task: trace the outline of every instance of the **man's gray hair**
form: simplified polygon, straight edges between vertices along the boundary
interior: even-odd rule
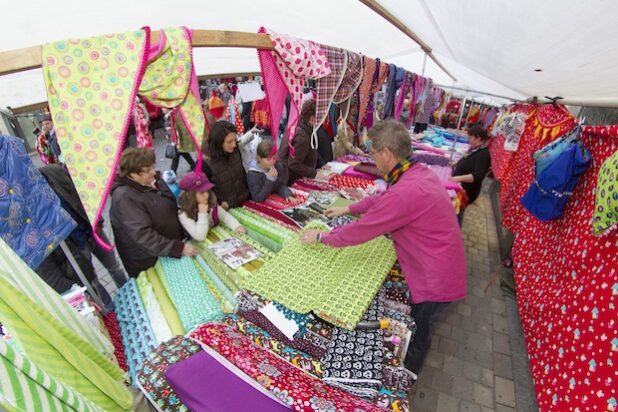
[[[393,119],[387,119],[377,123],[368,131],[367,135],[371,142],[373,150],[378,151],[387,148],[399,159],[401,160],[409,157],[412,153],[410,134],[404,124]]]

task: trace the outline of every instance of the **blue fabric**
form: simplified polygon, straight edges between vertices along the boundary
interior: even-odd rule
[[[535,176],[539,177],[541,173],[558,158],[563,151],[566,150],[577,137],[579,133],[579,128],[576,127],[562,137],[552,142],[536,152],[532,155],[535,161]]]
[[[556,219],[560,217],[568,200],[580,177],[586,171],[592,156],[581,143],[573,143],[559,154],[555,161],[546,167],[541,174],[537,177],[521,200],[524,207],[534,216],[543,221]]]
[[[189,331],[200,324],[213,321],[220,320],[224,315],[217,301],[210,292],[207,285],[202,279],[192,259],[188,257],[177,258],[161,257],[159,260],[163,269],[165,281],[169,289],[169,295],[177,310],[180,319],[185,330]]]
[[[396,91],[402,86],[405,73],[405,70],[392,64],[390,64],[389,74],[388,79],[387,86],[385,103],[383,112],[382,117],[384,119],[394,116]]]
[[[14,137],[0,135],[0,202],[0,237],[33,269],[37,268],[42,261],[69,235],[76,225],[69,215],[61,206],[59,198],[49,185],[46,180],[33,164],[26,151],[22,140]]]
[[[142,363],[157,346],[157,342],[146,311],[138,291],[135,278],[130,278],[124,286],[119,289],[115,298],[115,305],[116,313],[121,332],[123,344],[127,357],[127,361],[132,382],[137,383],[136,376],[140,370]]]

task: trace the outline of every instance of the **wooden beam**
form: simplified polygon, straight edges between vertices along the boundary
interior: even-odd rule
[[[429,45],[424,42],[424,41],[402,22],[385,8],[375,0],[360,0],[360,2],[382,17],[402,32],[420,46],[423,51],[437,64],[440,69],[455,81],[457,80],[441,63],[432,52],[432,50]]]
[[[38,103],[30,104],[25,106],[21,106],[16,108],[10,107],[11,112],[15,115],[17,115],[31,112],[44,109],[48,107],[48,102],[40,102]]]
[[[250,48],[273,49],[272,43],[266,34],[261,34],[244,32],[213,30],[193,30],[193,40],[192,42],[194,47],[229,47]],[[15,73],[40,68],[42,59],[41,57],[42,47],[40,46],[0,52],[0,75]],[[159,41],[160,31],[152,31],[151,42],[154,44]]]

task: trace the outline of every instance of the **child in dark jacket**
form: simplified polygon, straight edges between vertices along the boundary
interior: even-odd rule
[[[248,166],[247,179],[248,186],[252,199],[257,202],[263,202],[271,193],[275,193],[282,197],[294,201],[293,192],[286,186],[287,178],[287,172],[281,163],[277,161],[276,154],[271,157],[271,152],[273,145],[272,141],[266,140],[257,145],[256,159],[249,162]]]

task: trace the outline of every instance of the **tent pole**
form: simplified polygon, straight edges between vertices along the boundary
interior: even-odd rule
[[[402,32],[420,46],[425,53],[429,56],[444,73],[454,80],[457,80],[436,57],[432,52],[432,49],[417,35],[385,8],[375,0],[361,0],[359,1],[382,17]]]
[[[425,76],[426,63],[427,59],[427,53],[424,53],[422,68],[421,76]]]
[[[67,246],[65,241],[60,242],[60,246],[70,263],[73,268],[76,272],[81,281],[88,291],[95,302],[103,309],[104,307],[102,300],[98,293],[96,292],[91,283],[87,279],[68,246]]]

